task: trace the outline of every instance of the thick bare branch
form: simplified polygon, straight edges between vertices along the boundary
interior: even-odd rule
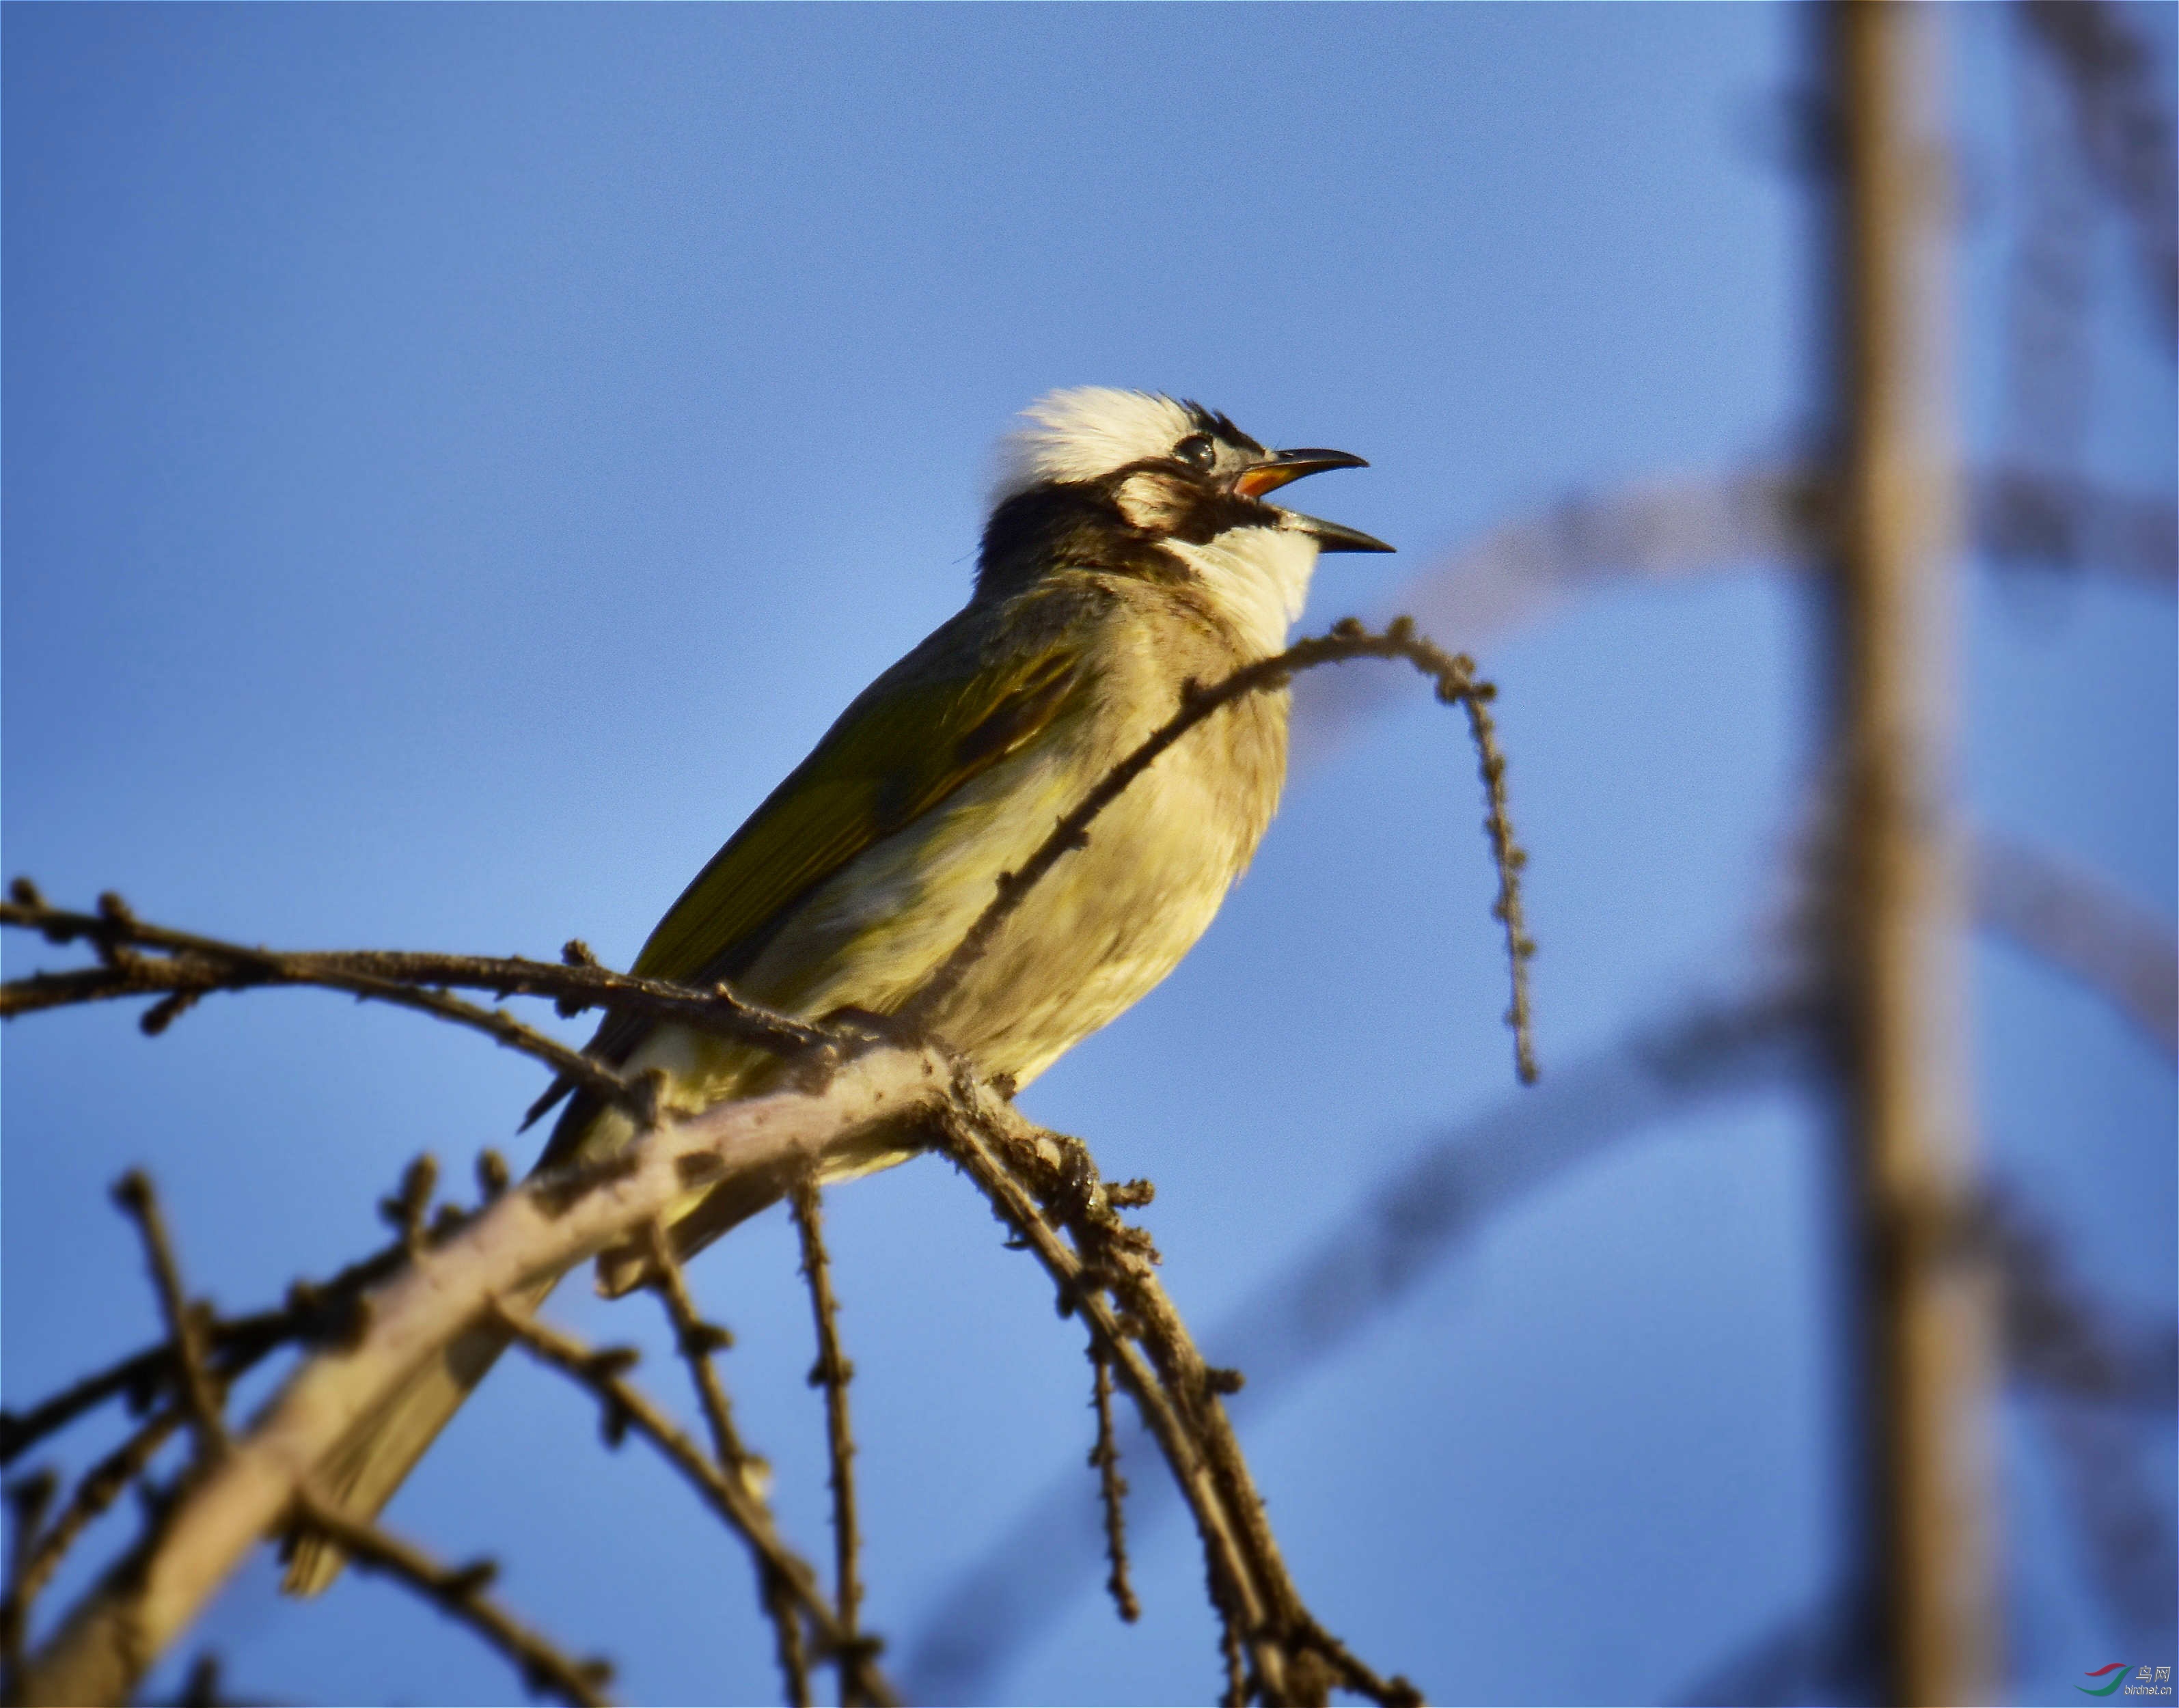
[[[371,1293],[369,1321],[353,1346],[325,1351],[305,1365],[220,1464],[183,1492],[164,1523],[111,1572],[25,1669],[23,1695],[28,1702],[81,1703],[123,1700],[149,1663],[190,1623],[209,1595],[282,1515],[334,1443],[417,1365],[500,1299],[541,1277],[557,1273],[639,1232],[691,1186],[738,1169],[807,1169],[835,1145],[851,1145],[874,1124],[912,1118],[948,1094],[952,1068],[931,1052],[873,1049],[842,1068],[823,1090],[799,1090],[726,1105],[658,1128],[617,1165],[542,1178],[507,1195]]]

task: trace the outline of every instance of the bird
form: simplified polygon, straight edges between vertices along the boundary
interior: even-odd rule
[[[920,991],[996,893],[1081,799],[1174,711],[1189,684],[1208,684],[1284,649],[1321,553],[1393,551],[1372,535],[1270,503],[1269,496],[1298,478],[1368,464],[1346,451],[1268,448],[1219,412],[1158,393],[1085,386],[1044,395],[1004,441],[968,604],[870,684],[700,872],[650,935],[633,967],[638,975],[709,988],[723,980],[740,997],[803,1019],[897,1013]],[[1029,891],[978,959],[921,1016],[929,1030],[989,1078],[1024,1087],[1067,1050],[1127,1010],[1168,975],[1205,930],[1265,832],[1284,784],[1288,706],[1282,690],[1246,695],[1193,729],[1102,813],[1093,836]],[[507,1344],[505,1328],[486,1323],[466,1331],[349,1431],[319,1468],[318,1486],[353,1517],[375,1516]],[[683,1113],[766,1090],[782,1070],[771,1053],[725,1036],[620,1012],[601,1023],[586,1053],[629,1074],[661,1069],[663,1108]],[[538,1169],[607,1158],[637,1137],[632,1116],[563,1078],[531,1107],[525,1127],[563,1101]],[[786,1195],[793,1182],[769,1174],[707,1184],[673,1208],[667,1238],[683,1258]],[[292,1544],[284,1586],[309,1595],[332,1581],[343,1555],[322,1535],[300,1535]],[[906,1160],[911,1151],[882,1132],[826,1163],[826,1184]],[[641,1253],[600,1260],[601,1291],[623,1292],[643,1278]]]

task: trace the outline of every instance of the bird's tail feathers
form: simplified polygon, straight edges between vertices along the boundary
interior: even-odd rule
[[[506,1329],[489,1321],[473,1326],[409,1376],[387,1401],[352,1431],[320,1468],[317,1488],[349,1517],[367,1521],[376,1517],[510,1341]],[[298,1535],[288,1558],[283,1588],[289,1594],[312,1597],[329,1587],[347,1560],[346,1551],[322,1535]],[[558,1277],[551,1277],[511,1302],[512,1308],[527,1313],[542,1301]]]
[[[439,1354],[417,1368],[387,1399],[352,1429],[318,1468],[317,1489],[353,1519],[375,1519],[512,1338],[499,1323],[485,1320],[466,1329]],[[676,1260],[683,1259],[785,1196],[793,1184],[797,1167],[785,1163],[752,1170],[699,1191],[667,1213]],[[829,1184],[903,1161],[919,1147],[913,1140],[881,1124],[829,1161],[821,1177]],[[291,1595],[316,1595],[331,1584],[347,1560],[343,1551],[322,1535],[298,1535],[288,1557],[283,1586]],[[598,1289],[617,1297],[644,1284],[652,1264],[648,1242],[634,1241],[601,1254],[596,1260]],[[540,1304],[560,1277],[552,1276],[508,1302],[509,1310],[525,1315]]]

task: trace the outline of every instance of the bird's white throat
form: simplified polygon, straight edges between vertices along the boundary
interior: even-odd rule
[[[1319,553],[1317,541],[1304,533],[1273,527],[1231,529],[1201,546],[1173,539],[1165,548],[1186,563],[1234,625],[1249,650],[1258,656],[1268,656],[1284,650],[1291,628],[1302,614]]]

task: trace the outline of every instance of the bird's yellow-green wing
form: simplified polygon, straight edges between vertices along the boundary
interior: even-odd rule
[[[879,840],[899,830],[1041,732],[1060,711],[1079,673],[1072,652],[1053,649],[967,678],[865,695],[699,874],[654,931],[634,964],[639,975],[679,981],[732,979],[753,958],[788,907]]]
[[[947,672],[922,648],[872,684],[706,865],[656,928],[634,966],[640,975],[699,985],[736,978],[753,963],[797,903],[875,843],[914,821],[991,766],[1032,742],[1059,718],[1083,682],[1079,653],[1062,644]],[[611,1062],[626,1061],[650,1028],[640,1016],[613,1015],[601,1026],[589,1052]],[[559,1123],[545,1155],[547,1163],[568,1154],[593,1112],[580,1096]],[[570,1089],[561,1081],[529,1113],[534,1121]]]

